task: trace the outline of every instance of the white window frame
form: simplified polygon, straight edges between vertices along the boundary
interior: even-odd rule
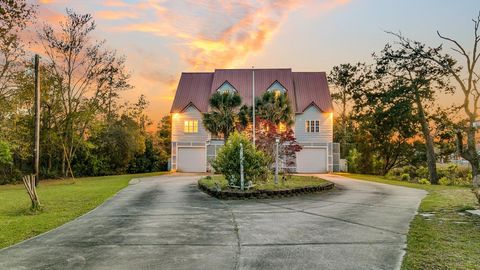
[[[320,131],[320,121],[318,120],[305,120],[305,132],[308,133],[319,133]]]
[[[184,133],[198,133],[198,120],[185,120],[184,123]]]

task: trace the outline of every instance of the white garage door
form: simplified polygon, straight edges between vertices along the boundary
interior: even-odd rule
[[[206,157],[205,148],[201,147],[178,147],[177,167],[177,171],[182,172],[206,172]]]
[[[326,165],[327,157],[327,152],[325,148],[304,148],[299,152],[297,154],[297,172],[302,173],[323,173],[327,172],[327,163]]]

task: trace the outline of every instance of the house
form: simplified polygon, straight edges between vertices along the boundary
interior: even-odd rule
[[[339,149],[338,144],[333,144],[333,107],[325,72],[294,72],[290,69],[217,69],[213,72],[182,73],[171,109],[172,117],[172,147],[171,166],[172,170],[187,172],[204,172],[209,170],[208,160],[215,157],[216,153],[224,143],[212,137],[202,124],[202,113],[209,111],[209,96],[218,91],[235,91],[242,97],[242,102],[247,105],[252,106],[253,84],[255,89],[255,96],[259,97],[267,91],[279,91],[287,93],[295,111],[295,123],[293,128],[298,142],[304,147],[298,154],[297,152],[295,171],[301,173],[319,173],[336,171],[339,163]]]

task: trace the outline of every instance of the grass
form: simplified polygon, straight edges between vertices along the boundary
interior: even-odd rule
[[[78,178],[74,183],[71,179],[63,180],[48,180],[42,181],[37,189],[38,194],[43,207],[41,211],[33,214],[30,210],[31,203],[23,184],[9,185],[0,186],[0,249],[37,235],[57,227],[69,221],[86,213],[102,203],[123,188],[127,186],[129,181],[133,178],[158,175],[162,173],[149,173],[147,174],[108,176],[100,177]]]
[[[313,186],[317,186],[325,183],[329,183],[328,181],[312,176],[302,176],[294,175],[290,177],[292,178],[286,180],[285,183],[282,183],[281,176],[279,176],[279,184],[275,185],[273,179],[269,179],[266,183],[257,183],[251,190],[273,190],[288,189],[300,187]],[[229,188],[227,181],[223,175],[213,175],[213,176],[202,178],[199,182],[205,185],[210,188],[215,188],[215,182],[219,184],[222,190]]]
[[[362,180],[370,181],[422,189],[428,191],[428,195],[422,200],[419,209],[419,214],[415,216],[411,224],[407,240],[407,252],[403,260],[402,269],[473,269],[480,269],[480,218],[466,214],[463,210],[479,208],[476,199],[469,187],[425,185],[387,179],[377,176],[354,174],[339,174],[341,175]],[[434,216],[426,217],[419,215],[423,213],[432,213]]]

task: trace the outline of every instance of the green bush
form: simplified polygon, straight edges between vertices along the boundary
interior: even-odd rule
[[[444,176],[445,177],[442,177],[440,178],[438,183],[441,185],[450,185],[451,183],[452,182],[448,179],[450,178],[448,178]]]
[[[411,174],[405,173],[401,175],[401,180],[404,181],[410,181],[411,178],[410,175]]]
[[[0,165],[4,165],[3,166],[7,165],[11,165],[13,159],[9,144],[6,142],[0,140]]]
[[[429,180],[425,178],[421,178],[418,182],[419,184],[430,185],[431,184]]]
[[[347,157],[346,156],[348,167],[348,172],[355,173],[360,173],[359,166],[359,161],[361,157],[361,154],[357,149],[353,148],[355,149],[350,149],[350,150]]]
[[[236,186],[240,186],[240,144],[243,144],[244,163],[243,161],[245,182],[251,181],[253,184],[257,181],[265,181],[268,179],[270,172],[268,168],[268,158],[264,153],[254,148],[250,140],[245,135],[235,132],[229,136],[229,138],[224,147],[221,148],[211,166],[218,172],[222,173],[229,182],[233,179],[233,184]]]
[[[428,172],[428,168],[423,166],[422,166],[417,169],[416,170],[416,176],[420,178],[428,178],[429,174]]]

